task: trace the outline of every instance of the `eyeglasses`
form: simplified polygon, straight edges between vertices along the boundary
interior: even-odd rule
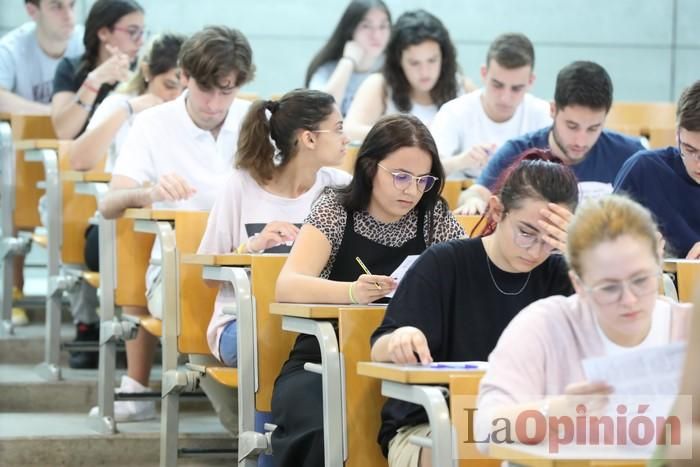
[[[593,287],[589,287],[584,284],[584,288],[588,291],[596,302],[601,306],[614,304],[620,302],[624,294],[625,287],[628,288],[630,292],[638,298],[648,295],[657,291],[659,274],[657,271],[652,273],[646,273],[624,280],[616,281],[612,281]],[[578,280],[582,283],[581,279]]]
[[[540,247],[543,252],[550,253],[556,249],[544,240],[541,235],[523,231],[520,227],[513,225],[514,243],[519,247],[528,250],[537,244],[540,244]]]
[[[335,129],[315,130],[310,130],[311,132],[316,133],[335,133],[339,135],[344,135],[344,129],[342,128],[335,128]]]
[[[697,163],[700,163],[700,151],[696,150],[694,150],[691,152],[684,152],[682,148],[682,147],[684,143],[680,140],[680,136],[678,139],[678,149],[680,154],[682,158],[686,159],[690,159]]]
[[[127,33],[129,37],[133,42],[137,42],[145,36],[143,35],[147,35],[147,31],[145,29],[137,27],[130,27],[124,28],[126,27],[113,26],[112,30],[115,30]]]
[[[440,178],[431,175],[415,176],[405,172],[399,171],[392,171],[388,169],[380,164],[376,164],[381,168],[391,174],[393,178],[393,183],[396,188],[400,190],[404,190],[408,188],[413,180],[415,180],[418,191],[424,193],[431,189]]]

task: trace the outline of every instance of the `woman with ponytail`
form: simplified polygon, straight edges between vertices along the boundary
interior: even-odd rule
[[[295,90],[286,94],[278,101],[257,101],[252,104],[241,126],[236,162],[236,169],[212,208],[207,227],[199,248],[200,254],[254,253],[287,250],[296,237],[299,229],[295,224],[300,224],[309,213],[313,202],[327,186],[344,186],[352,179],[346,172],[324,166],[338,165],[343,159],[348,141],[343,131],[343,119],[332,96],[323,92],[312,90]],[[223,285],[217,297],[214,312],[207,334],[211,351],[220,361],[229,366],[237,366],[236,348],[237,334],[235,316],[223,313],[222,309],[235,303],[232,287]]]
[[[144,9],[134,0],[97,0],[91,8],[86,21],[84,39],[85,53],[80,57],[65,57],[57,67],[54,79],[54,93],[51,100],[51,116],[57,136],[61,139],[73,139],[82,133],[95,109],[99,104],[119,83],[128,79],[130,67],[136,58],[143,42],[144,32]]]

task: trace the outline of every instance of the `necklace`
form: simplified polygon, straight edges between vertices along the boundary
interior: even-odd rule
[[[507,296],[516,296],[522,293],[526,287],[529,281],[532,271],[528,273],[526,280],[520,289],[516,292],[507,292],[502,289],[497,283],[494,277],[491,267],[491,262],[487,254],[486,259],[488,271],[493,284],[500,293]]]

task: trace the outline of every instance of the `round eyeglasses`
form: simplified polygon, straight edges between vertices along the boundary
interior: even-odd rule
[[[589,287],[584,284],[584,288],[588,291],[596,302],[601,306],[619,303],[622,299],[626,287],[630,292],[638,298],[645,296],[658,291],[659,283],[659,272],[641,274],[625,280],[613,281],[608,281],[597,286]]]
[[[418,191],[424,193],[431,189],[440,178],[430,175],[417,176],[401,171],[393,171],[379,164],[376,165],[392,175],[393,179],[393,183],[396,188],[400,190],[404,190],[408,188],[413,181],[415,180]]]

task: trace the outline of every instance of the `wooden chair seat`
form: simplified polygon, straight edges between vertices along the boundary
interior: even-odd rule
[[[225,386],[232,388],[236,388],[238,385],[238,373],[237,369],[228,367],[206,367],[206,374],[212,378],[216,381]]]
[[[144,328],[148,332],[153,335],[157,337],[162,337],[163,331],[162,326],[162,322],[161,320],[151,316],[140,319],[140,326]]]
[[[82,279],[93,287],[95,288],[99,288],[100,282],[100,273],[91,271],[83,271],[81,274]]]

